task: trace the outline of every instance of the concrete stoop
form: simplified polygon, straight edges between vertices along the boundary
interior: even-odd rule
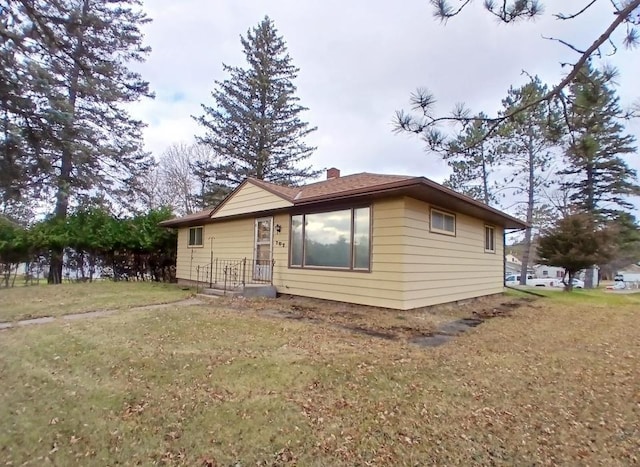
[[[246,285],[242,293],[242,296],[247,297],[253,297],[276,298],[277,295],[276,287],[272,285],[260,284],[253,284],[251,285]]]
[[[243,291],[239,290],[227,290],[215,288],[205,288],[201,290],[201,293],[205,295],[216,296],[241,296]]]
[[[275,287],[271,285],[251,284],[252,285],[247,285],[242,288],[231,290],[227,290],[216,288],[205,288],[200,292],[205,295],[216,296],[232,296],[255,297],[276,298],[277,295]]]

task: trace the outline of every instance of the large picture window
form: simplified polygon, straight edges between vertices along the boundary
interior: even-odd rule
[[[190,247],[203,246],[203,227],[192,227],[189,229],[189,233],[188,246]]]
[[[295,267],[304,267],[333,268],[355,270],[370,270],[370,232],[371,228],[370,207],[297,215],[291,217],[291,237],[290,266]]]

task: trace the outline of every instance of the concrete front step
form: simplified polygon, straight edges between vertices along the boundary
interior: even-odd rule
[[[214,288],[204,288],[201,292],[202,294],[214,296],[239,296],[243,295],[241,290],[226,290]]]
[[[233,290],[226,290],[215,288],[206,288],[202,289],[201,293],[206,295],[217,296],[233,296],[256,297],[276,298],[277,294],[275,286],[259,284],[252,284],[244,286],[244,288]]]

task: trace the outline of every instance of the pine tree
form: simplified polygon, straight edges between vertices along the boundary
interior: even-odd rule
[[[34,114],[31,100],[33,80],[29,68],[23,65],[24,50],[28,48],[27,38],[29,34],[29,28],[20,21],[9,7],[0,3],[0,131],[1,135],[0,146],[0,213],[12,214],[16,206],[29,211],[29,165],[33,162],[33,153],[27,142],[29,135],[33,136],[38,125],[38,120]]]
[[[538,252],[540,263],[564,268],[569,280],[565,284],[565,290],[571,291],[573,278],[582,269],[588,268],[594,264],[603,263],[610,259],[612,255],[612,238],[609,230],[598,227],[595,219],[587,213],[576,213],[559,220],[553,228],[544,231],[539,241]]]
[[[560,112],[556,102],[541,102],[515,115],[501,126],[500,133],[502,141],[498,149],[500,159],[509,173],[504,183],[514,186],[513,195],[517,197],[524,196],[525,218],[529,225],[525,230],[521,271],[521,285],[526,285],[526,278],[532,252],[532,238],[536,211],[540,212],[538,208],[541,191],[549,185],[549,176],[553,158],[552,148],[558,143],[561,131]],[[503,101],[503,116],[512,113],[515,108],[523,107],[532,102],[537,101],[549,91],[547,87],[536,76],[528,83],[518,88],[510,88],[507,96]]]
[[[581,210],[601,218],[613,218],[620,210],[629,209],[633,207],[626,197],[640,194],[635,171],[628,166],[622,155],[636,153],[635,138],[625,133],[621,120],[624,115],[613,87],[614,72],[607,70],[600,71],[587,66],[582,69],[570,87],[567,121],[570,135],[566,150],[566,157],[569,167],[560,173],[571,176],[571,181],[565,183],[563,187],[571,192],[571,198]]]
[[[453,140],[447,143],[442,153],[442,157],[452,169],[452,173],[444,183],[448,187],[471,197],[479,200],[488,205],[496,202],[494,190],[495,186],[491,181],[491,175],[495,168],[495,141],[487,135],[487,125],[484,121],[487,115],[480,113],[475,121],[468,123],[460,134]]]
[[[196,140],[209,146],[222,159],[215,171],[218,175],[218,182],[234,186],[249,176],[282,184],[295,184],[319,174],[308,166],[302,168],[298,165],[307,160],[315,149],[304,142],[305,138],[316,129],[300,119],[300,114],[307,109],[299,104],[294,81],[299,70],[293,65],[284,41],[269,18],[265,17],[258,26],[248,31],[241,41],[248,68],[222,66],[230,76],[227,80],[215,82],[216,87],[212,94],[214,106],[201,105],[205,114],[194,118],[207,132]]]
[[[601,223],[616,217],[622,211],[633,207],[626,197],[640,194],[640,187],[637,183],[636,172],[628,166],[622,155],[635,153],[635,137],[625,134],[621,119],[625,117],[613,88],[614,71],[606,69],[601,71],[585,65],[580,71],[572,83],[568,97],[568,111],[566,117],[569,134],[567,148],[565,153],[569,168],[559,173],[572,177],[562,187],[568,191],[578,210],[585,212]],[[589,269],[585,277],[585,287],[589,288],[594,285],[592,269]]]
[[[142,122],[132,119],[122,105],[149,95],[148,83],[128,68],[129,63],[143,60],[149,49],[143,46],[140,26],[149,21],[144,13],[139,10],[140,0],[20,0],[6,4],[7,17],[15,18],[15,26],[9,33],[3,30],[3,39],[9,36],[19,57],[16,61],[25,80],[26,98],[21,103],[17,98],[8,99],[5,108],[11,112],[10,120],[30,156],[26,165],[30,183],[35,195],[51,196],[55,199],[54,218],[66,219],[71,203],[98,192],[107,194],[122,204],[133,180],[145,171],[150,161],[148,155],[142,151]],[[54,250],[52,254],[49,281],[56,283],[61,282],[62,250]],[[1,68],[6,69],[4,61]]]

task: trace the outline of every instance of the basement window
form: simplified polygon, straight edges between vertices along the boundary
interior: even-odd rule
[[[203,227],[192,227],[189,229],[189,233],[188,246],[191,247],[199,247],[203,246]]]
[[[454,214],[449,213],[439,210],[432,208],[430,212],[430,231],[449,235],[455,235],[456,231],[456,219]]]

